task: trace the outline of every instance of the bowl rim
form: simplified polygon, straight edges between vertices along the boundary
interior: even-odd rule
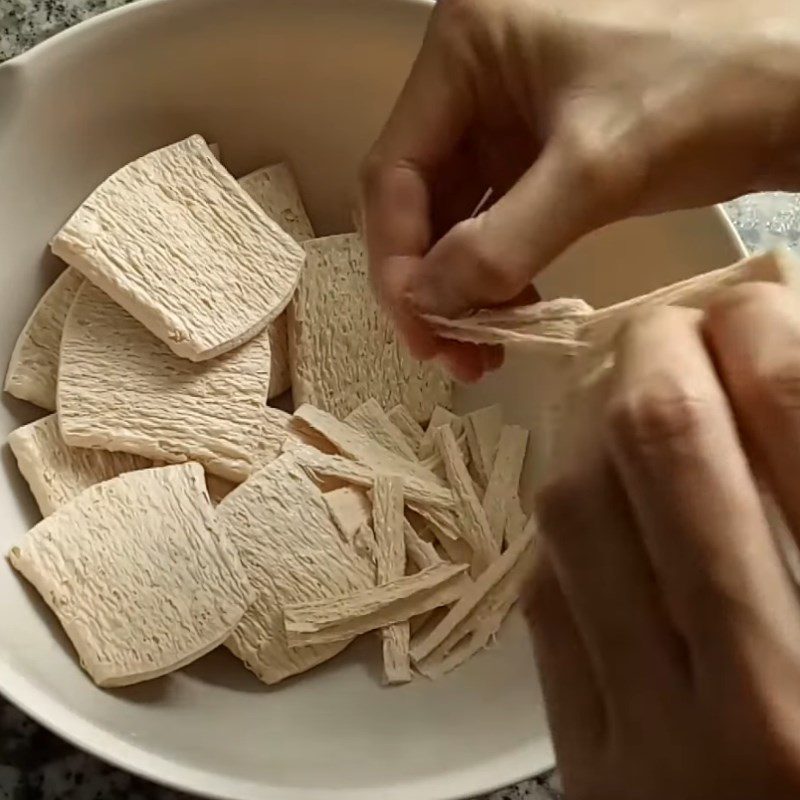
[[[11,667],[0,654],[0,693],[7,701],[40,724],[72,745],[108,764],[162,786],[216,800],[371,800],[379,793],[384,800],[443,800],[462,800],[531,778],[531,770],[520,770],[510,753],[498,759],[491,774],[504,776],[502,782],[486,781],[486,772],[463,772],[454,787],[453,777],[446,774],[394,787],[381,787],[334,789],[301,789],[290,787],[270,787],[175,763],[143,746],[133,744],[53,702],[52,698]],[[37,64],[59,50],[103,29],[121,25],[129,17],[150,15],[162,7],[192,0],[136,0],[125,5],[92,16],[47,38],[25,51],[0,64],[0,71],[36,69]],[[720,204],[708,208],[729,244],[743,256],[748,252],[732,221]],[[536,763],[553,765],[555,761],[551,743],[547,741],[538,744]],[[432,10],[436,0],[371,0],[388,5],[409,5]]]

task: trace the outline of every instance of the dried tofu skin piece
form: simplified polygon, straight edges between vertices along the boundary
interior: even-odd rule
[[[325,412],[306,404],[295,410],[295,418],[324,436],[330,442],[344,455],[368,466],[378,473],[403,476],[408,494],[444,487],[442,481],[423,465],[397,455],[383,447],[370,436]]]
[[[235,351],[203,364],[181,359],[88,280],[80,288],[65,324],[61,352],[58,389],[59,419],[64,440],[70,445],[130,453],[171,463],[196,460],[209,472],[234,481],[244,481],[252,471],[259,456],[260,439],[253,445],[253,431],[263,423],[269,366],[269,340],[265,331]]]
[[[519,426],[503,426],[492,470],[483,500],[483,506],[493,536],[499,548],[503,545],[507,519],[513,499],[518,495],[519,485],[528,442],[528,431]]]
[[[430,542],[423,539],[408,519],[404,519],[403,529],[407,562],[412,564],[420,571],[443,563],[442,559],[437,552],[435,546]]]
[[[343,539],[332,520],[321,493],[289,452],[255,474],[217,507],[217,520],[220,531],[229,536],[239,551],[246,573],[257,594],[257,598],[225,645],[265,683],[272,684],[304,671],[333,657],[347,645],[348,641],[290,650],[283,625],[283,608],[288,605],[332,598],[360,591],[374,586],[374,576],[366,564]]]
[[[284,622],[290,646],[295,647],[339,642],[370,631],[407,623],[412,618],[455,601],[463,594],[469,582],[465,575],[466,566],[440,564],[350,595],[302,604],[287,605],[284,609]]]
[[[289,341],[293,391],[296,404],[310,403],[342,419],[364,402],[374,397],[383,409],[402,403],[419,423],[428,419],[436,405],[450,406],[452,394],[452,382],[437,365],[415,361],[398,340],[392,323],[380,309],[370,287],[364,246],[357,235],[349,234],[318,239],[305,243],[307,259],[297,291],[289,310]]]
[[[240,179],[239,184],[262,209],[265,213],[298,243],[314,238],[315,234],[306,212],[298,186],[290,167],[284,162],[259,169]],[[291,373],[289,361],[288,328],[287,315],[285,311],[269,325],[271,352],[269,399],[275,398],[291,388]]]
[[[498,405],[493,405],[467,414],[464,418],[464,423],[473,471],[478,483],[485,489],[488,484],[492,470],[503,424],[502,408]]]
[[[516,571],[524,568],[534,543],[536,527],[532,518],[521,537],[491,564],[467,589],[462,596],[452,607],[438,625],[426,631],[412,642],[411,655],[416,664],[427,658],[447,644],[454,644],[460,640],[470,628],[476,611],[506,579],[511,574],[516,575]],[[521,581],[514,577],[514,586],[522,587]],[[505,599],[507,587],[501,590]]]
[[[87,488],[80,496],[37,524],[9,554],[10,563],[30,581],[55,613],[79,655],[81,664],[98,685],[105,687],[123,686],[155,678],[191,663],[226,640],[255,597],[235,548],[216,524],[200,466],[192,463],[131,472]]]
[[[63,329],[68,312],[83,281],[81,273],[68,267],[45,292],[26,323],[16,342],[6,373],[4,388],[9,394],[50,411],[56,411],[56,390],[60,348]]]
[[[51,244],[53,252],[88,278],[179,356],[195,361],[207,360],[234,349],[260,332],[286,308],[297,284],[304,259],[302,248],[263,212],[214,157],[201,137],[196,135],[148,154],[121,168],[94,191],[55,236]]]
[[[514,495],[509,502],[504,535],[505,548],[509,547],[512,543],[521,537],[524,531],[527,520],[518,495]]]
[[[43,516],[47,516],[72,500],[89,487],[127,472],[152,467],[153,463],[148,459],[125,453],[116,453],[69,446],[63,439],[55,413],[13,431],[8,438],[8,443],[15,456],[20,471],[27,482]]]
[[[424,433],[422,426],[414,418],[405,406],[398,404],[388,411],[387,415],[389,419],[405,437],[408,444],[414,453],[418,452]]]
[[[457,500],[456,509],[460,524],[460,535],[472,550],[471,569],[474,578],[484,571],[499,553],[500,549],[499,544],[493,538],[485,512],[475,492],[472,479],[459,451],[452,429],[448,426],[442,426],[436,429],[435,440],[446,469],[449,483]]]
[[[373,398],[367,401],[358,407],[345,418],[345,422],[361,431],[372,438],[387,450],[402,458],[417,462],[416,450],[412,449],[404,435],[390,420],[377,401]]]
[[[347,542],[354,541],[362,527],[371,523],[372,517],[372,505],[364,490],[353,486],[346,486],[323,494],[323,498],[335,523]]]
[[[305,208],[299,188],[290,166],[286,163],[277,163],[257,170],[239,179],[239,184],[267,215],[298,243],[315,238],[316,235]]]
[[[404,502],[402,477],[378,475],[373,490],[373,529],[376,546],[377,582],[382,585],[404,576],[406,566]],[[390,684],[406,683],[412,679],[409,653],[410,631],[408,620],[394,622],[381,629],[383,650],[384,682]]]
[[[418,451],[418,456],[420,460],[424,461],[434,456],[437,452],[434,437],[436,429],[444,425],[449,425],[457,439],[464,433],[464,423],[462,419],[445,408],[437,406],[434,410],[419,446]]]
[[[293,443],[289,452],[295,456],[299,464],[318,480],[335,479],[344,483],[365,488],[372,488],[379,472],[364,464],[339,456],[322,453],[304,444]],[[451,517],[444,517],[445,513],[454,506],[454,496],[448,489],[421,482],[405,486],[405,496],[409,506],[438,521],[445,519],[449,522]]]

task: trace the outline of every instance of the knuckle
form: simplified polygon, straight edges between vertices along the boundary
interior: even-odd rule
[[[697,440],[705,431],[713,411],[712,403],[709,399],[689,390],[674,379],[667,379],[659,385],[638,387],[610,400],[606,413],[606,426],[613,441],[627,451],[648,451],[652,449],[676,448]]]

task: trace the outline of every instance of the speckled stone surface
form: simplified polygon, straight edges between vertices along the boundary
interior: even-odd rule
[[[187,796],[163,789],[114,769],[72,747],[46,731],[10,705],[0,700],[0,800],[191,800]],[[19,54],[43,39],[97,13],[124,5],[131,0],[0,0],[0,62]],[[779,244],[800,248],[800,195],[771,193],[743,198],[728,204],[726,209],[749,249],[761,249]],[[556,800],[560,798],[558,776],[553,775],[525,782],[495,793],[484,800]]]

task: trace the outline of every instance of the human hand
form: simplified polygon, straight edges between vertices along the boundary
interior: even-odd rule
[[[775,498],[796,541],[800,536],[800,303],[789,290],[775,285],[751,284],[729,290],[703,314],[685,309],[660,309],[636,320],[622,334],[603,421],[541,497],[542,555],[533,583],[530,614],[554,741],[568,800],[748,800],[755,797],[782,800],[800,797],[800,611],[797,594],[766,520],[751,463]]]
[[[390,119],[366,161],[363,174],[363,214],[375,288],[417,358],[444,357],[460,378],[474,378],[501,361],[500,353],[438,340],[419,317],[420,311],[450,317],[474,308],[511,302],[550,261],[581,235],[620,218],[719,201],[758,188],[791,188],[800,184],[800,6],[792,0],[439,0],[415,65]],[[489,186],[496,201],[474,219],[469,216]]]

